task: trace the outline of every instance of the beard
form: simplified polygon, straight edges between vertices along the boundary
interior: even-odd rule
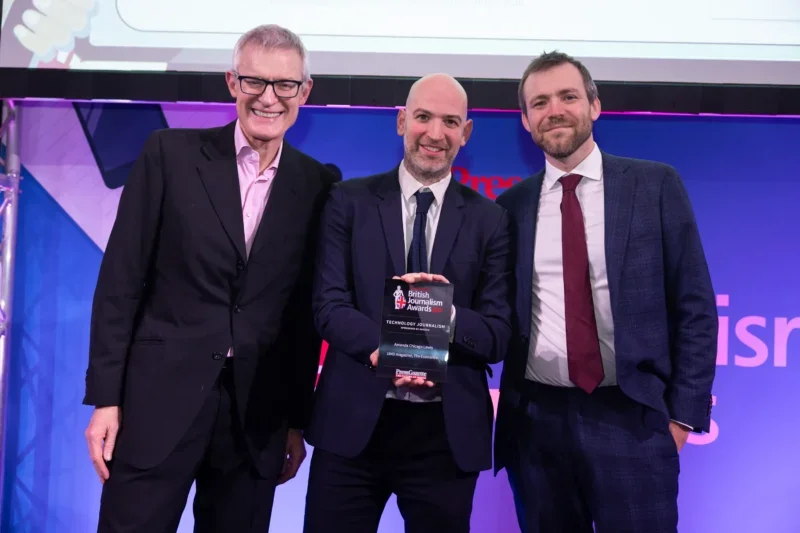
[[[432,160],[426,157],[422,152],[422,148],[415,142],[407,140],[404,144],[404,162],[407,169],[418,181],[430,183],[436,182],[444,178],[451,170],[454,159],[454,155],[447,146],[444,147],[445,157],[441,160]]]
[[[562,130],[561,134],[556,138],[547,135],[548,131],[543,131],[540,129],[532,135],[535,144],[541,148],[543,152],[556,159],[566,159],[578,150],[592,135],[592,122],[589,117],[581,117],[576,123],[566,120],[550,121],[546,127],[553,128],[560,126],[571,129],[567,130]]]

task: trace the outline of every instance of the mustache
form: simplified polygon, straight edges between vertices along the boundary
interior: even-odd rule
[[[547,124],[543,129],[543,133],[560,127],[571,126],[575,125],[570,120],[564,119],[558,118],[560,119],[550,119]]]
[[[444,150],[448,150],[450,146],[446,143],[442,143],[422,142],[418,142],[417,145],[419,147],[426,146],[434,148],[439,148]]]

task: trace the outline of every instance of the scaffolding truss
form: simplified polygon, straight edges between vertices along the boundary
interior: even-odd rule
[[[13,101],[5,101],[2,106],[2,120],[0,124],[0,140],[5,147],[5,156],[0,162],[0,194],[2,198],[0,205],[0,380],[0,502],[3,502],[4,471],[6,443],[6,432],[9,363],[11,343],[11,327],[13,310],[14,266],[16,250],[19,189],[21,168],[19,156],[19,134],[18,130],[20,110]],[[0,509],[0,524],[2,521],[2,509]]]

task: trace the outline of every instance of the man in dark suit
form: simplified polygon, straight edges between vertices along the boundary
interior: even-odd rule
[[[718,328],[714,293],[689,198],[676,171],[662,163],[616,157],[601,151],[593,140],[592,125],[601,112],[597,89],[586,67],[569,56],[554,52],[537,57],[523,74],[519,91],[523,125],[546,156],[546,169],[506,191],[498,200],[512,218],[512,248],[515,259],[514,336],[504,365],[495,441],[496,470],[506,467],[523,533],[590,533],[595,526],[597,533],[664,533],[677,531],[678,455],[691,431],[708,431]]]
[[[473,123],[467,119],[467,97],[461,85],[448,75],[436,74],[419,79],[410,90],[406,107],[398,112],[397,128],[404,141],[404,159],[391,172],[342,182],[335,187],[324,211],[313,301],[316,326],[329,347],[319,383],[307,439],[313,446],[305,521],[305,533],[375,533],[388,498],[394,492],[408,532],[469,532],[473,496],[479,471],[491,469],[491,437],[493,410],[487,383],[488,364],[502,360],[510,335],[508,228],[506,215],[502,208],[452,179],[450,168],[458,151],[469,139]],[[446,382],[437,384],[418,378],[384,379],[376,376],[385,279],[397,276],[409,283],[437,280],[454,284],[451,338]]]
[[[234,69],[227,73],[227,83],[236,103],[238,120],[219,129],[157,131],[149,138],[122,194],[116,221],[103,259],[95,295],[91,331],[91,346],[84,403],[96,407],[86,433],[92,462],[104,483],[98,531],[155,533],[176,531],[192,484],[196,481],[195,532],[267,532],[275,486],[293,477],[305,456],[302,432],[309,418],[321,342],[312,322],[310,289],[320,212],[334,179],[323,165],[291,147],[283,138],[311,91],[306,51],[296,34],[276,26],[263,26],[246,33],[235,46]]]

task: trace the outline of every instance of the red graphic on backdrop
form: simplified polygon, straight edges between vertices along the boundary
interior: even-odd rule
[[[320,356],[317,376],[315,384],[315,388],[317,386],[322,368],[324,363],[326,354],[328,349],[328,345],[327,342],[323,341],[322,344]]]
[[[452,169],[453,177],[461,183],[484,195],[488,198],[494,200],[505,190],[524,179],[520,176],[511,176],[507,177],[496,175],[486,176],[472,175],[466,167],[454,166]]]

